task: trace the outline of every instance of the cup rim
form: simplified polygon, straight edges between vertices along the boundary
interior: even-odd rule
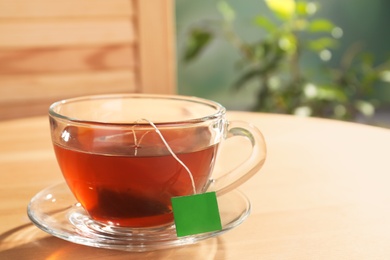
[[[131,93],[121,93],[117,94],[111,94],[89,95],[81,96],[70,98],[65,99],[57,101],[51,104],[48,111],[50,117],[52,117],[76,123],[92,124],[105,125],[119,125],[123,126],[130,125],[128,126],[139,125],[150,125],[146,122],[106,122],[95,120],[85,120],[78,118],[73,117],[65,116],[60,113],[55,112],[55,108],[70,103],[90,100],[103,99],[135,98],[140,98],[159,99],[183,101],[191,102],[208,106],[214,108],[215,112],[203,117],[197,117],[190,119],[169,121],[155,122],[156,125],[189,124],[199,123],[219,118],[226,113],[226,108],[219,103],[215,101],[193,96],[179,95],[157,94]]]

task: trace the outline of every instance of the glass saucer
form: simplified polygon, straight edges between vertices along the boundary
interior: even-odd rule
[[[103,224],[92,220],[82,207],[75,199],[65,183],[61,183],[47,188],[41,191],[32,198],[28,206],[28,215],[31,221],[38,227],[44,231],[52,235],[71,242],[93,247],[131,251],[147,251],[167,248],[191,244],[198,242],[205,239],[217,236],[239,225],[249,216],[251,207],[248,198],[242,193],[236,190],[230,192],[218,197],[218,201],[222,224],[222,230],[183,237],[177,237],[174,224],[168,226],[151,229],[140,229],[117,227]]]

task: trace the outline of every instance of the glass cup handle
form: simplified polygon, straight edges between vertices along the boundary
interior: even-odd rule
[[[215,179],[211,179],[208,191],[215,191],[219,196],[236,188],[248,180],[261,169],[265,161],[267,152],[265,140],[261,132],[254,126],[246,122],[236,121],[229,121],[227,127],[227,134],[224,139],[227,139],[238,136],[245,137],[250,141],[252,147],[252,151],[248,159],[230,171]]]

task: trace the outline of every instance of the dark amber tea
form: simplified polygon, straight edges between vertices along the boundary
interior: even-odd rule
[[[163,225],[174,221],[171,209],[171,197],[193,194],[193,188],[189,174],[185,169],[166,149],[155,133],[147,132],[138,135],[139,143],[134,145],[134,136],[132,132],[125,133],[97,131],[86,129],[67,128],[63,133],[68,142],[68,148],[54,143],[55,151],[60,167],[69,186],[76,198],[95,220],[113,225],[135,227],[146,227]],[[200,150],[193,150],[190,141],[194,137],[179,139],[181,141],[171,146],[172,150],[181,150],[180,145],[188,148],[175,154],[189,168],[199,193],[209,179],[217,146],[212,145]],[[172,133],[165,132],[168,141],[175,139]],[[84,150],[92,147],[100,153],[92,153]],[[180,136],[180,132],[175,134]],[[127,138],[129,142],[124,142]],[[120,143],[115,142],[120,139]]]

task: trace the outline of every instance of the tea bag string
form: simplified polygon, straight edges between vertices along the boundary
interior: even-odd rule
[[[177,162],[182,165],[187,172],[191,181],[193,192],[195,194],[197,193],[193,176],[190,170],[177,156],[173,151],[166,140],[165,139],[160,131],[154,123],[147,119],[143,118],[139,120],[137,120],[137,122],[141,121],[145,121],[149,123],[155,130],[166,147],[170,153]],[[137,147],[140,143],[141,142],[137,142],[136,136],[135,138],[136,145]],[[142,136],[140,141],[141,141],[144,136]],[[135,133],[133,131],[134,135],[135,137]]]

